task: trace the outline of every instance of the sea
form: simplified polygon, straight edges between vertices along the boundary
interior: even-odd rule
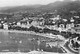
[[[37,51],[41,51],[50,52],[54,52],[63,53],[63,50],[61,48],[52,46],[51,48],[48,44],[46,47],[46,41],[52,40],[50,38],[37,35],[29,34],[18,33],[10,32],[0,32],[0,52],[24,52],[25,53],[36,50]]]

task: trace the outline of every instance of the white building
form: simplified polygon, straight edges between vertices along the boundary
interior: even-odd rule
[[[57,14],[57,17],[51,18],[50,19],[54,21],[55,20],[57,20],[61,19],[59,14],[58,16]]]
[[[70,22],[74,22],[75,21],[71,16]]]
[[[58,29],[61,33],[61,31],[66,31],[68,29],[66,29],[64,24],[60,24]]]
[[[1,21],[1,23],[4,23],[4,21]]]
[[[5,22],[3,25],[3,29],[8,30],[8,26]]]
[[[74,23],[71,23],[71,27],[74,27]]]
[[[30,25],[29,21],[24,22],[24,20],[21,24],[21,22],[16,23],[18,24],[16,25],[24,28],[30,28],[31,27],[31,23]]]
[[[66,29],[72,29],[70,28],[74,27],[74,23],[70,23],[72,24],[68,24],[66,25]]]
[[[5,16],[4,20],[8,19],[6,18]]]
[[[35,20],[33,21],[32,21],[31,25],[35,26],[39,26],[39,22]]]
[[[64,23],[65,22],[69,21],[67,19],[63,19]]]
[[[79,16],[74,16],[75,18],[79,18]]]
[[[22,24],[19,22],[17,22],[17,25],[20,26]]]
[[[40,21],[39,20],[39,25],[44,25],[45,20],[44,22],[44,20]]]

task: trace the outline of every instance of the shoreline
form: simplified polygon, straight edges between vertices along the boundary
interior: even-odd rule
[[[64,40],[66,40],[63,36],[59,35],[55,35],[51,33],[37,33],[33,31],[25,31],[13,30],[8,30],[0,29],[0,32],[6,32],[15,33],[19,33],[28,34],[37,35],[49,38],[58,38]]]
[[[54,52],[50,52],[38,51],[32,51],[27,53],[23,52],[0,52],[0,54],[42,54],[44,53],[49,54],[47,53],[54,54],[52,53],[58,54]]]
[[[59,37],[62,35],[56,35],[49,33],[37,33],[33,31],[25,31],[13,30],[8,30],[0,29],[0,32],[4,32],[5,34],[5,32],[16,33],[20,33],[27,34],[36,35],[49,38],[53,39],[58,37],[60,39],[65,41],[64,37]],[[11,52],[8,54],[12,53],[12,54],[16,53],[15,54],[17,53],[20,54],[18,53],[23,54],[27,54],[29,53],[24,53],[18,52],[14,53],[16,52]],[[0,53],[7,54],[8,52],[7,53],[1,52]],[[55,54],[57,54],[56,52]]]

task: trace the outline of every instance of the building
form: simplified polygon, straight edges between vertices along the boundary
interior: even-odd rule
[[[61,19],[65,22],[69,21],[66,19],[65,19]]]
[[[39,25],[44,25],[45,22],[43,18],[42,20],[39,21]]]
[[[70,29],[74,27],[74,23],[70,23],[72,24],[67,24],[66,27],[66,29]]]
[[[71,17],[70,22],[72,22],[72,24],[75,20],[74,21],[73,17]]]
[[[17,25],[20,26],[22,24],[19,22],[17,22]]]
[[[24,27],[22,28],[27,28],[31,27],[31,25],[28,20],[26,21],[21,21],[17,23],[17,26]]]
[[[7,23],[4,23],[3,25],[3,29],[8,30],[8,26]]]
[[[79,18],[79,16],[74,16],[75,18]]]
[[[71,27],[75,27],[74,23],[71,23]]]
[[[39,26],[40,22],[35,20],[33,21],[32,21],[31,25],[35,26]]]
[[[4,21],[1,21],[1,23],[4,23]]]

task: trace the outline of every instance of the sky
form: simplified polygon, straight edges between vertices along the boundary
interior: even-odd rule
[[[13,6],[17,6],[26,5],[30,5],[41,4],[45,5],[51,3],[56,2],[54,1],[59,1],[57,0],[0,0],[0,7]],[[61,0],[61,1],[62,1],[63,0]]]

